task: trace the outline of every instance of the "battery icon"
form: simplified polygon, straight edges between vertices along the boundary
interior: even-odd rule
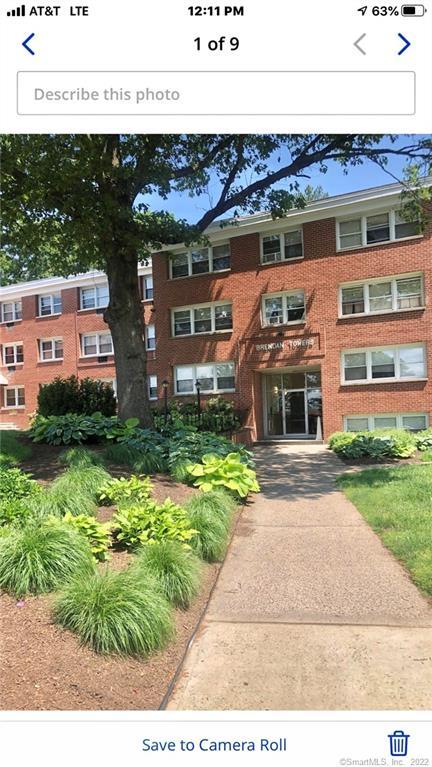
[[[402,5],[401,12],[402,16],[423,16],[425,13],[425,9],[424,5],[414,4],[416,5]]]

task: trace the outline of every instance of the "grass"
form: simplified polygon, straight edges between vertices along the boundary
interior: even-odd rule
[[[220,519],[230,528],[232,517],[236,507],[236,501],[222,488],[217,490],[213,490],[207,493],[200,493],[195,495],[188,503],[187,507],[190,512],[193,512],[205,510],[209,513]]]
[[[357,473],[345,475],[338,480],[338,484],[371,526],[380,536],[384,544],[408,569],[414,582],[428,594],[432,593],[432,466],[412,466],[371,469]]]
[[[94,568],[90,548],[86,540],[75,531],[60,525],[48,526],[34,524],[20,529],[11,529],[8,534],[0,539],[0,587],[12,595],[19,597],[29,594],[40,594],[55,590],[78,571],[82,571],[87,579]]]
[[[32,453],[32,448],[28,445],[23,443],[20,433],[12,430],[2,430],[0,433],[0,465],[9,466],[16,466],[30,457]]]
[[[421,462],[432,462],[432,450],[430,450],[420,453],[420,458]]]
[[[199,592],[201,572],[201,563],[197,556],[178,542],[169,540],[143,546],[138,554],[132,569],[145,578],[149,577],[156,579],[165,596],[171,604],[182,609],[187,609]]]
[[[220,561],[224,557],[228,543],[233,510],[230,497],[225,493],[221,494],[218,490],[207,494],[201,493],[190,500],[185,507],[193,530],[197,530],[197,534],[191,541],[191,545],[195,552],[204,560],[210,562]]]
[[[111,654],[146,656],[156,650],[164,647],[173,634],[172,610],[154,580],[143,580],[140,576],[129,571],[118,573],[106,571],[89,577],[79,576],[67,585],[56,601],[54,608],[54,619],[60,624],[78,635],[82,643],[87,644],[98,653]]]
[[[132,469],[134,473],[141,474],[152,474],[166,470],[164,464],[159,455],[146,452],[134,447],[121,443],[119,444],[112,444],[107,447],[103,454],[106,461],[113,464],[121,466],[126,466]]]
[[[53,492],[69,493],[72,497],[77,491],[87,495],[93,502],[98,499],[102,487],[110,481],[111,477],[109,473],[101,466],[89,465],[82,465],[80,466],[73,466],[57,478],[53,483],[51,487]]]
[[[62,452],[59,457],[59,462],[69,467],[78,467],[101,466],[104,462],[102,457],[94,452],[83,447],[72,447]]]
[[[82,514],[95,516],[97,511],[97,505],[85,490],[79,487],[74,488],[70,485],[62,484],[58,485],[56,480],[42,497],[37,499],[38,503],[38,511],[40,516],[51,515],[59,517],[63,516],[69,511],[74,517]]]

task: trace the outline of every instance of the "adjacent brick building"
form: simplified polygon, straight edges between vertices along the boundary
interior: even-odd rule
[[[153,258],[154,297],[152,293],[150,268],[140,270],[143,286],[143,308],[148,329],[148,363],[152,398],[163,400],[163,381],[171,398],[196,398],[197,381],[203,398],[219,395],[231,399],[242,412],[252,440],[268,437],[312,438],[338,430],[398,425],[414,429],[427,427],[432,411],[432,388],[427,376],[432,364],[431,296],[432,292],[431,229],[421,232],[415,223],[406,223],[399,215],[401,187],[390,185],[346,195],[320,200],[275,222],[266,213],[239,219],[234,226],[212,226],[208,233],[212,246],[187,252],[181,245]],[[100,307],[107,301],[102,274],[59,280],[45,280],[1,289],[2,314],[1,337],[4,380],[1,421],[25,427],[29,413],[35,410],[38,386],[59,374],[115,380],[115,371]],[[55,303],[39,298],[61,292],[62,314],[39,316]],[[63,339],[63,359],[45,361],[43,357],[61,353],[43,339]],[[19,348],[13,357],[10,346],[23,343],[24,361]],[[22,318],[12,316],[21,298]]]

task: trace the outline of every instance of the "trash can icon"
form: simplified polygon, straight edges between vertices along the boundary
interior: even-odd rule
[[[410,736],[401,731],[396,730],[393,734],[389,734],[388,737],[390,740],[390,750],[391,756],[407,756],[408,750],[408,740]]]

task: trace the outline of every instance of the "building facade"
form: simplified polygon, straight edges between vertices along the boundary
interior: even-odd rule
[[[400,216],[400,186],[391,185],[318,201],[275,222],[266,213],[237,219],[234,225],[213,225],[208,232],[210,246],[188,251],[180,246],[154,256],[152,271],[140,269],[145,321],[150,393],[155,402],[162,401],[164,381],[170,397],[185,401],[196,397],[197,381],[203,398],[219,396],[230,399],[242,411],[248,439],[328,437],[333,431],[395,426],[416,429],[428,427],[432,413],[432,388],[427,376],[432,364],[432,265],[431,226],[422,232],[416,223],[407,222]],[[46,280],[1,289],[2,395],[1,421],[23,427],[35,407],[39,385],[58,375],[88,376],[115,381],[115,371],[109,334],[101,313],[108,298],[103,274],[59,280]]]

